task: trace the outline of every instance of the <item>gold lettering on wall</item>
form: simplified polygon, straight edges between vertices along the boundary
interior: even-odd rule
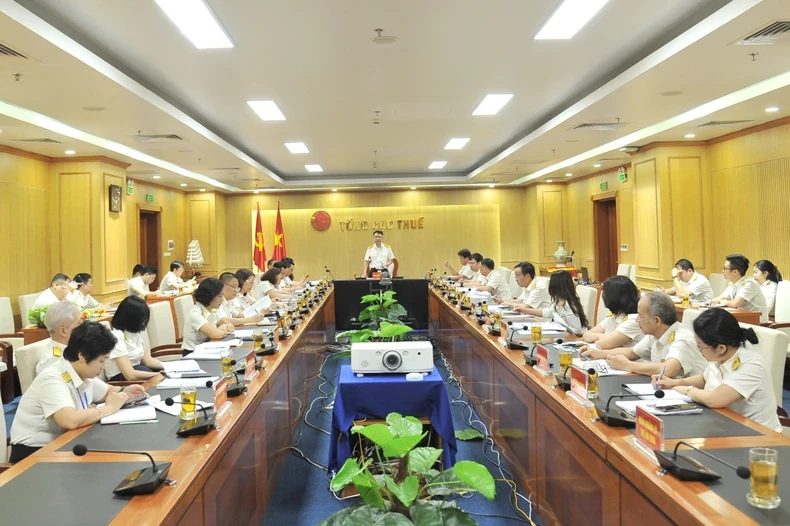
[[[370,230],[374,231],[379,230],[419,230],[424,229],[424,216],[414,219],[380,220],[374,221],[349,219],[344,221],[341,220],[338,224],[341,231],[365,231]]]

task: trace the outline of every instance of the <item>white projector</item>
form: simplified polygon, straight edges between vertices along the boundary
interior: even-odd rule
[[[351,365],[353,373],[364,373],[368,374],[379,373],[430,373],[433,369],[433,349],[430,342],[364,342],[360,343],[353,343],[351,347]]]

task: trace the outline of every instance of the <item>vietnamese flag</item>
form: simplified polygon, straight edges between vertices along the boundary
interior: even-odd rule
[[[262,224],[261,216],[259,206],[258,204],[254,245],[253,260],[254,265],[258,268],[258,271],[263,272],[266,270],[266,263],[267,259],[264,244]]]
[[[273,257],[276,261],[280,261],[286,257],[286,246],[283,228],[280,211],[280,205],[278,200],[278,207],[277,211],[275,232],[274,241],[274,250]]]

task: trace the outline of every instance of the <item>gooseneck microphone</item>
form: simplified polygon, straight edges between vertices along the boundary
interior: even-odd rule
[[[208,434],[213,429],[217,427],[213,425],[217,414],[208,415],[207,410],[197,399],[194,405],[203,411],[203,417],[187,421],[182,424],[176,432],[177,436],[182,437],[195,436]],[[184,405],[183,402],[176,401],[171,397],[165,399],[165,405],[170,406],[177,404]]]
[[[657,460],[664,471],[671,474],[680,480],[685,481],[710,481],[722,478],[719,474],[711,470],[695,459],[684,455],[678,455],[677,451],[679,446],[683,444],[692,449],[734,470],[738,477],[745,479],[750,478],[751,473],[749,468],[742,466],[737,467],[719,458],[684,441],[679,441],[672,452],[658,451],[654,451]]]
[[[227,388],[227,394],[228,398],[240,396],[242,394],[246,393],[247,389],[246,382],[240,381],[235,367],[233,370],[233,374],[235,378],[236,382]],[[237,365],[237,361],[235,359],[231,361],[231,366]]]
[[[514,350],[528,350],[527,346],[517,342],[513,341],[513,335],[516,329],[512,320],[506,324],[508,324],[508,338],[506,341],[508,348]],[[529,365],[534,365],[535,361]]]
[[[606,400],[605,409],[596,404],[595,408],[599,419],[609,427],[615,427],[634,428],[636,424],[634,417],[626,411],[616,408],[610,412],[610,405],[612,400],[620,398],[641,398],[633,393],[624,393],[623,392],[611,396]],[[663,390],[657,390],[654,395],[658,399],[664,398],[665,394]]]
[[[89,452],[102,453],[136,455],[146,455],[151,462],[153,466],[133,471],[113,490],[113,493],[122,496],[130,496],[148,494],[153,493],[164,482],[168,482],[167,475],[171,466],[171,462],[161,462],[157,464],[149,453],[145,452],[119,451],[93,449],[89,450],[89,448],[83,444],[76,444],[72,449],[73,454],[77,456],[84,456]]]

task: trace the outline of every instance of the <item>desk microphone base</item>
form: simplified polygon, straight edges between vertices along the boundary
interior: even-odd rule
[[[157,468],[156,472],[153,471],[153,467],[146,468],[134,471],[127,476],[113,491],[114,494],[121,496],[130,496],[150,494],[156,491],[161,484],[166,481],[169,470],[171,466],[171,462],[160,462],[156,464]]]
[[[182,437],[205,435],[214,428],[214,423],[216,415],[211,415],[207,420],[203,417],[184,422],[177,431],[177,436]]]

